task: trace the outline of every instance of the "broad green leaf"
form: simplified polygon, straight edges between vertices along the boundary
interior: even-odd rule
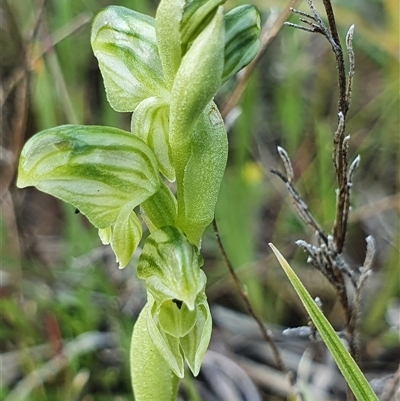
[[[132,386],[134,391],[135,401],[175,401],[177,396],[178,390],[179,378],[174,374],[165,360],[160,354],[154,344],[149,335],[147,324],[148,312],[149,304],[147,304],[141,312],[133,330],[130,355],[131,373]]]
[[[145,201],[141,203],[142,215],[151,233],[152,232],[159,228],[166,226],[176,226],[177,203],[176,199],[169,188],[162,182],[157,192]]]
[[[132,134],[115,128],[106,127],[65,125],[40,132],[31,138],[23,148],[20,159],[17,186],[21,188],[28,186],[35,186],[39,189],[73,205],[90,220],[93,225],[100,229],[105,229],[115,224],[122,210],[131,210],[154,194],[159,189],[160,181],[156,159],[148,146]]]
[[[221,183],[227,162],[228,146],[227,137],[224,123],[215,104],[211,102],[207,107],[200,118],[192,137],[191,155],[185,168],[183,176],[177,177],[178,197],[178,213],[177,224],[194,244],[199,244],[204,230],[212,221]]]
[[[171,89],[175,76],[181,62],[182,55],[181,53],[180,24],[182,16],[184,4],[184,0],[161,0],[158,6],[156,14],[155,22],[157,41],[165,79],[168,89]]]
[[[126,112],[133,111],[138,103],[151,96],[168,97],[168,93],[165,86],[161,63],[158,52],[153,18],[123,7],[115,6],[110,6],[98,14],[93,23],[91,37],[91,41],[94,54],[98,60],[103,77],[109,103],[117,111]]]
[[[198,120],[208,103],[212,100],[220,85],[223,66],[224,32],[223,10],[220,6],[213,19],[197,38],[183,58],[172,87],[170,109],[170,143],[176,175],[183,174],[191,151],[191,137]]]
[[[154,97],[150,97],[142,101],[136,108],[132,116],[131,127],[131,131],[145,142],[153,151],[159,164],[159,168],[163,175],[171,182],[175,180],[175,172],[172,163],[172,156],[169,143],[169,105],[162,99]]]
[[[299,279],[288,263],[277,249],[270,242],[270,246],[300,299],[327,347],[331,353],[338,367],[342,373],[351,390],[358,401],[378,401],[377,397],[371,388],[368,382],[356,363],[353,359],[328,321]]]
[[[206,279],[205,274],[200,268],[203,262],[198,250],[194,245],[190,243],[181,230],[172,226],[167,226],[155,231],[147,238],[138,262],[137,273],[138,277],[146,281],[146,288],[154,297],[157,302],[162,302],[168,299],[184,302],[188,306],[189,310],[193,310],[195,306],[195,301],[198,293],[204,290]]]
[[[213,18],[219,6],[225,3],[226,0],[186,0],[185,3],[182,19],[180,26],[181,41],[183,53],[184,55],[188,47]]]
[[[225,15],[225,37],[224,60],[224,68],[222,76],[222,81],[224,82],[237,72],[248,64],[255,56],[259,48],[260,20],[260,16],[258,11],[253,5],[243,5],[232,10]]]

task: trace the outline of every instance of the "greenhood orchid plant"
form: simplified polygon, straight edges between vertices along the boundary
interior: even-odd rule
[[[65,125],[40,132],[27,142],[21,154],[17,184],[20,188],[32,186],[74,205],[98,229],[102,243],[111,245],[121,269],[126,266],[142,238],[142,223],[134,209],[140,205],[142,219],[151,233],[145,241],[137,269],[138,277],[145,281],[148,300],[138,319],[132,336],[131,359],[132,382],[136,400],[172,400],[176,398],[179,379],[184,376],[184,360],[194,375],[198,374],[211,334],[211,317],[205,294],[206,277],[201,269],[202,261],[199,251],[203,232],[213,219],[216,202],[227,159],[227,139],[224,123],[213,100],[218,89],[232,76],[251,61],[258,50],[260,23],[259,14],[253,6],[240,6],[225,14],[222,5],[225,0],[161,0],[155,18],[122,7],[112,6],[102,11],[93,22],[91,44],[102,73],[109,103],[118,112],[132,112],[131,132],[104,126]],[[171,192],[165,181],[176,182],[176,193]]]

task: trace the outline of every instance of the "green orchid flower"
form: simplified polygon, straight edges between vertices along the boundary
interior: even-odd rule
[[[180,229],[172,226],[167,226],[153,232],[146,240],[143,250],[140,256],[137,271],[137,276],[145,281],[147,292],[147,302],[145,310],[147,329],[146,335],[150,337],[154,345],[169,367],[177,377],[184,377],[184,361],[186,361],[193,374],[198,375],[202,359],[207,348],[211,333],[211,316],[205,293],[206,276],[200,268],[203,263],[198,248],[191,243]]]
[[[33,186],[75,206],[98,230],[103,244],[110,244],[121,268],[127,265],[142,237],[142,223],[135,211],[139,207],[142,219],[150,231],[137,266],[137,276],[146,282],[147,302],[138,319],[132,335],[131,360],[132,383],[137,401],[173,401],[176,397],[179,378],[183,378],[185,362],[197,376],[211,336],[211,316],[205,293],[206,277],[200,268],[203,262],[199,252],[203,231],[212,220],[227,159],[228,144],[224,123],[213,100],[220,86],[252,60],[258,50],[260,25],[260,16],[253,6],[238,7],[225,14],[222,5],[225,0],[161,0],[155,19],[122,7],[112,6],[99,13],[93,22],[91,44],[102,74],[109,104],[117,111],[132,112],[131,132],[109,127],[66,125],[42,131],[27,142],[21,154],[17,185],[21,187]],[[166,184],[174,181],[174,191]]]
[[[67,125],[46,130],[34,136],[26,143],[20,157],[17,187],[35,186],[39,189],[71,204],[87,217],[92,224],[99,229],[99,234],[104,243],[110,243],[116,255],[120,267],[125,267],[143,235],[141,225],[133,209],[153,195],[161,187],[157,161],[152,151],[143,141],[127,132],[114,128],[107,127]]]
[[[224,15],[221,0],[204,1],[162,0],[158,7],[155,19],[121,7],[112,6],[101,12],[94,21],[91,40],[94,53],[99,62],[110,104],[116,111],[132,111],[131,132],[148,144],[156,156],[160,172],[171,182],[176,180],[177,195],[176,206],[176,223],[194,244],[199,245],[204,228],[212,221],[216,201],[227,159],[227,139],[222,120],[212,100],[221,85],[254,57],[257,51],[260,20],[257,10],[252,6],[239,7]],[[149,225],[156,228],[162,227],[158,221],[154,221],[147,215]]]

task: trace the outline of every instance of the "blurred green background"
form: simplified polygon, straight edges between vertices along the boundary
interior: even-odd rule
[[[119,271],[110,249],[101,245],[96,231],[73,208],[31,188],[21,190],[15,189],[16,161],[23,143],[38,131],[68,123],[107,125],[129,130],[130,115],[114,112],[107,103],[101,77],[90,46],[90,24],[94,15],[109,4],[125,6],[154,16],[157,0],[1,0],[0,12],[1,120],[1,300],[1,399],[43,401],[52,400],[113,401],[134,400],[130,389],[128,350],[133,324],[145,301],[142,285],[134,276],[138,252],[127,268]],[[318,272],[306,265],[306,256],[293,244],[296,239],[312,240],[313,235],[299,222],[283,184],[269,169],[282,169],[276,150],[278,144],[288,151],[295,170],[296,186],[312,212],[327,233],[332,228],[335,208],[335,179],[331,158],[333,134],[336,126],[337,92],[336,68],[330,46],[323,37],[284,27],[272,43],[250,79],[239,105],[229,116],[230,155],[216,214],[222,240],[255,308],[265,320],[279,329],[307,324],[307,317],[268,248],[268,242],[273,242],[289,260],[313,295],[322,298],[324,310],[339,331],[343,322],[332,289]],[[355,174],[349,230],[344,254],[349,264],[356,269],[364,262],[366,235],[374,235],[377,247],[373,274],[365,290],[360,326],[364,368],[372,373],[392,373],[399,362],[399,327],[395,320],[400,311],[399,236],[399,150],[400,128],[399,73],[399,0],[337,0],[334,4],[342,44],[349,25],[355,24],[354,44],[356,68],[352,102],[348,116],[349,152],[351,158],[361,154],[361,163]],[[208,295],[211,306],[222,306],[238,313],[245,312],[217,248],[212,230],[207,230],[203,242],[204,268],[208,277]],[[201,374],[199,380],[186,379],[180,396],[185,400],[221,400],[206,389],[208,381]],[[275,0],[256,0],[264,24],[283,10],[284,2]],[[248,371],[256,384],[264,400],[285,399],[283,395],[256,380]],[[223,105],[237,82],[233,79],[223,87],[217,97],[218,105]],[[229,325],[220,316],[211,347],[215,351],[220,340],[218,333]],[[243,2],[227,0],[227,10]],[[305,1],[297,7],[307,11]],[[315,4],[323,14],[321,1]]]

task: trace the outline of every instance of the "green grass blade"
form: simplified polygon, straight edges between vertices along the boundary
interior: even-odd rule
[[[273,251],[295,290],[322,338],[332,355],[338,367],[342,373],[351,390],[358,401],[378,401],[377,397],[371,388],[368,382],[356,363],[346,349],[330,324],[299,279],[288,263],[277,249],[270,243],[269,245]]]

